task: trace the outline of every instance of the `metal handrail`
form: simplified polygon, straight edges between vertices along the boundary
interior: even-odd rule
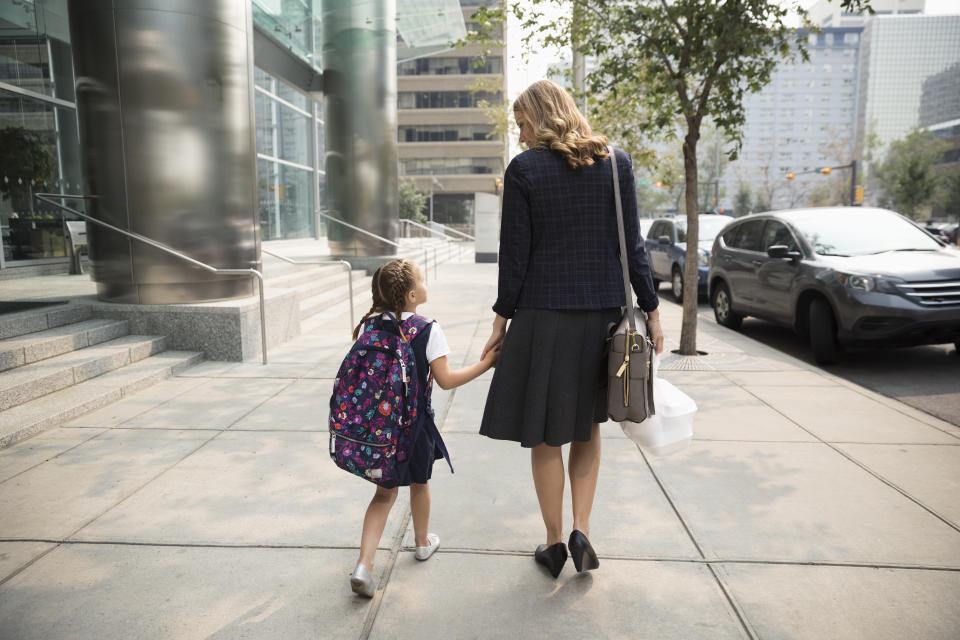
[[[400,244],[394,241],[371,232],[346,222],[330,215],[321,210],[317,210],[317,214],[322,217],[345,226],[359,232],[393,246],[397,248],[402,248]],[[424,261],[423,270],[425,282],[427,281],[427,274],[429,263],[427,250],[424,248]],[[435,265],[435,277],[436,275],[436,263]]]
[[[289,263],[297,265],[310,265],[339,264],[345,268],[348,278],[349,303],[350,313],[350,332],[354,327],[354,295],[352,271],[352,267],[351,263],[345,260],[329,260],[325,261],[301,260],[295,260],[271,251],[261,248],[262,252]]]
[[[472,241],[475,241],[475,237],[451,228],[439,223],[435,223],[441,227],[440,233],[444,233],[449,232],[458,234]],[[400,223],[407,223],[425,229],[435,235],[437,230],[409,219],[401,218]],[[446,236],[442,236],[447,240],[450,240]]]
[[[201,268],[216,274],[230,275],[251,274],[257,277],[259,282],[259,305],[261,324],[262,358],[263,364],[267,365],[267,346],[264,295],[264,280],[261,272],[253,268],[239,269],[231,269],[217,268],[190,257],[164,244],[142,235],[128,231],[92,217],[77,210],[54,201],[49,198],[73,199],[86,200],[99,198],[99,196],[43,193],[34,193],[34,197],[44,202],[69,212],[85,220],[117,232],[121,234],[149,245]]]

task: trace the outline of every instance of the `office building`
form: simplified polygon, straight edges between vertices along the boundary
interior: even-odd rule
[[[432,194],[432,214],[435,221],[465,229],[472,229],[475,193],[496,193],[505,168],[506,138],[504,133],[495,133],[489,110],[503,104],[506,93],[506,57],[504,48],[496,48],[481,62],[478,58],[483,50],[478,44],[453,50],[449,49],[413,60],[401,60],[398,65],[398,129],[400,176],[413,179],[419,191]],[[461,0],[460,5],[468,30],[473,30],[469,18],[479,6],[491,2],[480,0]],[[502,40],[506,37],[501,25],[498,34]]]
[[[825,182],[823,176],[811,172],[814,168],[848,163],[853,150],[857,108],[856,82],[858,78],[860,27],[826,28],[819,34],[806,34],[809,62],[804,62],[798,56],[792,62],[779,65],[772,75],[770,83],[759,92],[745,99],[746,120],[743,132],[743,145],[738,160],[729,164],[721,180],[724,193],[721,197],[721,207],[731,209],[741,185],[750,189],[754,201],[777,209],[803,205],[812,191]],[[796,174],[794,180],[785,180],[788,173]]]
[[[950,69],[960,61],[960,15],[943,15],[931,16],[919,15],[897,16],[880,15],[869,20],[864,28],[861,57],[863,61],[860,74],[858,91],[860,98],[857,113],[857,139],[860,144],[870,136],[875,136],[881,152],[891,142],[901,138],[914,128],[921,125],[921,106],[926,86],[927,92],[926,120],[938,120],[937,111],[950,110],[949,105],[943,105],[937,96],[951,90],[935,78],[925,85],[931,77],[946,72],[943,82],[949,83]]]

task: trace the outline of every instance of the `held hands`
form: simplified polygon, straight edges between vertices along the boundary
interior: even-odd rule
[[[506,318],[496,315],[493,325],[493,329],[491,335],[484,348],[481,355],[481,361],[485,360],[489,352],[494,349],[499,350],[502,345],[506,331]]]
[[[658,355],[662,353],[664,345],[664,336],[660,320],[659,308],[648,313],[647,328],[648,326],[649,336],[654,345],[655,351]]]
[[[486,350],[481,358],[481,363],[485,371],[495,366],[500,354],[500,345],[498,344],[491,349]]]

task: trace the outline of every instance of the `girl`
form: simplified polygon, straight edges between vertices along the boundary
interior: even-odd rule
[[[412,448],[407,473],[397,484],[410,487],[410,501],[416,544],[415,558],[426,561],[439,546],[439,536],[428,532],[430,509],[429,481],[434,460],[442,458],[450,459],[434,421],[432,408],[422,413],[424,423]],[[397,259],[384,264],[375,272],[372,282],[373,306],[353,332],[355,341],[367,320],[377,321],[376,316],[389,312],[399,319],[404,333],[408,333],[408,321],[420,305],[427,301],[427,289],[422,269],[410,260]],[[438,324],[432,321],[425,329],[408,336],[415,355],[422,397],[418,398],[418,405],[429,407],[432,387],[428,380],[427,368],[441,388],[450,389],[467,383],[492,367],[498,356],[499,350],[490,350],[480,362],[452,372],[447,359],[450,349]],[[364,517],[358,563],[350,579],[352,591],[371,598],[376,590],[372,575],[374,559],[390,510],[398,494],[397,486],[388,488],[381,485],[377,488]]]

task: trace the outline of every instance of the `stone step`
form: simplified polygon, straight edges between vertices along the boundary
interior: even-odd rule
[[[267,277],[264,284],[270,288],[295,288],[303,284],[318,281],[334,281],[339,278],[346,279],[346,272],[343,266],[337,265],[292,265],[295,269],[290,272],[274,277]]]
[[[0,412],[98,376],[161,352],[165,350],[165,338],[160,336],[124,336],[90,347],[23,366],[0,374]]]
[[[344,297],[349,287],[346,272],[342,270],[333,277],[329,277],[319,278],[315,280],[309,280],[290,287],[296,290],[301,301],[308,298],[334,290],[344,290]],[[363,278],[367,278],[366,272],[360,270],[356,270],[352,272],[353,285],[355,289]]]
[[[204,357],[199,352],[165,351],[75,385],[48,394],[7,410],[0,413],[0,448],[8,447],[41,431],[55,426],[141,390],[177,373],[201,361]]]
[[[346,303],[349,295],[349,288],[347,284],[333,287],[329,287],[321,292],[300,299],[300,318],[301,322],[323,311],[340,302]],[[368,276],[354,276],[353,282],[354,298],[361,297],[366,300],[366,306],[361,310],[355,306],[355,313],[361,313],[369,307],[371,295],[370,289],[372,278]]]
[[[128,326],[125,321],[106,319],[92,319],[19,336],[0,341],[0,372],[102,343],[128,334]]]
[[[92,318],[90,306],[86,304],[72,302],[67,304],[61,304],[20,312],[0,315],[0,340],[37,332]]]

